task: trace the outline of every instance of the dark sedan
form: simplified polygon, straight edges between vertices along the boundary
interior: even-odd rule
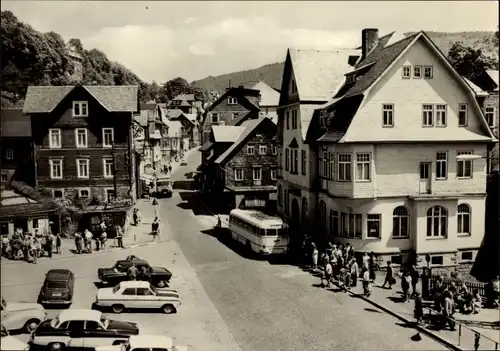
[[[65,269],[54,269],[48,271],[40,292],[38,299],[38,303],[44,306],[53,305],[63,305],[69,308],[72,303],[72,300],[74,292],[74,284],[75,278],[72,271]]]

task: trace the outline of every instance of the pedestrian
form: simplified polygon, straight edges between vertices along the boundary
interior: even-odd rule
[[[35,236],[33,239],[34,253],[34,258],[36,262],[39,257],[40,257],[42,249],[42,242],[40,237],[39,236]]]
[[[172,172],[172,168],[171,163],[168,168],[169,172],[171,173]]]
[[[376,266],[375,255],[372,251],[369,256],[369,271],[370,279],[372,283],[375,281],[376,277]]]
[[[412,296],[415,296],[417,287],[417,285],[419,278],[419,274],[416,266],[414,265],[413,265],[411,270],[411,274],[412,282],[411,281],[412,289]]]
[[[370,296],[371,292],[371,283],[369,270],[365,268],[364,267],[362,271],[363,287],[363,291],[364,295],[368,298]]]
[[[81,254],[82,248],[82,244],[83,238],[80,232],[76,232],[75,235],[74,239],[75,241],[75,247],[77,254]]]
[[[314,242],[311,244],[312,248],[312,269],[316,270],[315,269],[317,268],[318,258],[319,253],[317,247],[316,249],[316,244]]]
[[[95,249],[96,251],[100,251],[100,245],[101,241],[99,236],[97,236],[94,238],[95,242]]]
[[[368,253],[365,252],[363,255],[362,260],[362,265],[361,269],[364,270],[364,269],[369,270],[369,266],[370,258],[368,254]]]
[[[403,298],[404,302],[410,302],[410,295],[411,279],[411,275],[409,271],[405,271],[402,277],[401,283],[402,285]]]
[[[423,321],[423,303],[421,295],[418,291],[416,292],[415,293],[415,298],[414,303],[415,301],[414,310],[414,318],[415,318],[418,325],[422,325]]]
[[[137,210],[138,212],[137,208],[134,208],[133,211],[133,216],[132,214],[133,221],[133,225],[136,226],[138,225],[138,219]]]
[[[150,272],[147,266],[146,265],[142,265],[140,268],[139,275],[140,278],[139,279],[141,280],[150,282],[151,279]]]
[[[106,231],[103,231],[100,236],[101,245],[101,249],[104,250],[106,249],[107,238],[107,234]]]
[[[391,265],[391,261],[387,261],[386,274],[386,275],[382,288],[385,288],[386,284],[390,285],[388,287],[389,290],[392,289],[393,281],[394,279],[393,274],[393,270]]]
[[[324,278],[326,281],[326,287],[330,287],[330,283],[332,276],[332,272],[333,272],[331,263],[329,262],[327,262],[325,266],[325,271]],[[322,278],[321,284],[325,287],[325,286],[323,283],[323,275]]]
[[[357,281],[359,274],[359,266],[355,258],[352,258],[351,260],[350,267],[351,285],[351,287],[356,287],[357,285]]]
[[[54,239],[53,233],[52,235],[49,231],[49,233],[46,237],[46,250],[48,253],[49,258],[52,258],[54,241],[55,237]]]
[[[155,217],[155,218],[151,226],[152,230],[152,231],[153,238],[157,238],[156,237],[159,233],[159,228],[160,222],[158,217]]]
[[[85,243],[85,247],[87,251],[87,253],[92,253],[92,244],[93,234],[87,229],[85,229],[85,235],[84,233]]]
[[[57,254],[61,254],[62,239],[60,233],[59,233],[55,236],[56,242],[56,252]]]
[[[127,274],[130,280],[137,280],[137,277],[139,272],[136,266],[135,262],[133,262],[131,266],[129,268],[127,272]]]
[[[136,216],[137,220],[136,225],[139,225],[141,222],[141,214],[139,210],[139,209],[136,208]]]
[[[123,248],[124,248],[123,243],[123,231],[120,225],[116,225],[116,238],[118,247]]]
[[[329,242],[327,247],[326,250],[325,249],[327,255],[331,258],[333,254],[333,246],[332,242]]]
[[[453,319],[452,318],[454,314],[454,302],[451,296],[450,290],[445,292],[445,297],[442,312],[443,317],[442,324],[442,329],[445,329],[447,324],[448,325],[451,331],[455,331],[455,323]]]

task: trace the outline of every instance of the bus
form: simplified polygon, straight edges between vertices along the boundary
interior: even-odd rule
[[[232,239],[247,246],[251,250],[262,255],[285,254],[288,249],[289,239],[288,234],[285,229],[286,227],[281,218],[268,215],[255,210],[248,210],[234,209],[230,212],[229,221],[229,230],[231,231]]]

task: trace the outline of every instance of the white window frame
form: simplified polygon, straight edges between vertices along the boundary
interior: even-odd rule
[[[393,225],[392,234],[393,238],[408,238],[410,231],[410,224],[409,209],[405,206],[397,206],[393,212]],[[406,221],[406,233],[404,233],[402,229],[403,227],[402,225],[403,221]],[[397,227],[395,226],[395,222],[397,222]],[[404,210],[405,211],[399,211],[397,210]],[[396,229],[398,229],[397,231],[396,233]]]
[[[402,78],[405,79],[409,79],[411,78],[412,66],[410,65],[404,65],[402,69]]]
[[[457,168],[456,172],[457,178],[462,179],[468,179],[472,178],[473,172],[473,160],[463,160],[457,159]],[[473,155],[473,151],[457,151],[457,156],[464,155]],[[466,168],[467,164],[469,168],[469,171],[467,175]]]
[[[423,69],[424,70],[423,75],[424,79],[432,79],[433,77],[433,66],[429,65],[425,65]],[[430,72],[430,74],[429,75],[426,73]]]
[[[461,236],[466,236],[471,235],[471,223],[472,225],[471,219],[472,215],[471,210],[471,206],[466,203],[462,203],[457,206],[457,234]],[[461,207],[466,207],[468,211],[461,211]],[[468,228],[468,231],[464,230]]]
[[[107,128],[102,128],[102,142],[103,148],[111,148],[113,147],[114,137],[114,128],[106,127]],[[106,137],[106,132],[108,132],[111,131],[111,139],[112,139],[110,144],[108,144],[107,145],[105,135]]]
[[[382,107],[383,127],[394,127],[394,104],[388,104],[390,103],[386,104],[382,104]]]
[[[466,127],[468,124],[468,104],[464,103],[460,103],[458,109],[458,126],[462,127]],[[463,119],[464,121],[465,122],[461,123],[461,115],[463,115]]]
[[[73,105],[72,114],[73,117],[88,117],[88,102],[86,101],[73,101]],[[77,115],[75,112],[75,107],[78,106],[79,112]],[[83,106],[85,106],[85,113],[82,113],[83,109]]]
[[[369,153],[356,153],[356,182],[367,182],[371,181],[371,154]]]
[[[255,146],[253,145],[247,145],[247,155],[254,155],[255,153]]]
[[[62,195],[60,198],[65,198],[65,192],[63,188],[55,188],[51,189],[52,191],[52,197],[56,199],[55,194],[56,191],[60,191]]]
[[[262,180],[262,168],[260,167],[254,167],[252,170],[253,181],[254,180]]]
[[[6,151],[6,159],[9,160],[13,160],[14,158],[14,150],[11,148],[7,148]]]
[[[445,104],[436,104],[435,107],[436,123],[436,127],[446,127],[447,125],[447,105]]]
[[[351,182],[352,180],[352,154],[350,153],[338,153],[337,156],[337,180],[341,182]],[[349,172],[347,172],[347,166],[349,166]]]
[[[270,170],[270,174],[271,180],[277,180],[277,169],[273,168]]]
[[[91,194],[91,192],[90,188],[86,187],[87,188],[79,188],[78,190],[78,194],[79,198],[83,199],[87,199],[90,198]],[[88,196],[86,197],[82,197],[82,191],[86,191],[88,192]]]
[[[90,168],[90,164],[89,159],[76,159],[77,173],[77,177],[81,179],[87,179],[89,178]],[[86,174],[82,174],[81,172],[81,168],[80,167],[82,164],[85,165],[86,170]]]
[[[244,169],[242,168],[235,168],[234,171],[234,177],[235,181],[243,181],[244,179]],[[238,176],[238,172],[241,171],[241,177]]]
[[[75,131],[75,144],[77,148],[87,148],[88,146],[88,130],[85,128],[76,128]],[[86,142],[81,144],[79,138],[79,133],[83,131],[84,133],[84,140]]]
[[[236,119],[239,115],[239,113],[237,112],[233,112],[232,115],[232,119]]]
[[[417,65],[413,67],[413,78],[416,79],[421,79],[422,77],[422,67],[421,65]],[[417,72],[417,68],[418,70],[418,75]]]
[[[277,148],[278,147],[274,146],[272,148],[272,153],[273,155],[277,155]]]
[[[228,105],[237,105],[238,103],[238,99],[235,97],[228,97]]]
[[[366,215],[367,231],[367,239],[380,239],[381,237],[381,232],[382,228],[381,227],[382,215],[380,214],[372,214],[370,213]],[[371,235],[370,232],[370,224],[373,223],[378,223],[377,234],[376,236]]]
[[[58,149],[62,147],[62,134],[61,129],[53,128],[54,129],[49,129],[49,148],[54,149]],[[56,134],[58,138],[58,142],[57,144],[53,143],[53,136],[56,136]]]
[[[211,116],[211,123],[218,123],[219,121],[219,113],[212,113]]]
[[[329,160],[330,168],[328,176],[328,179],[333,180],[335,179],[335,154],[334,152],[330,152],[329,155]]]
[[[294,110],[290,111],[292,112],[292,129],[298,129],[298,111],[294,109]]]
[[[106,180],[107,179],[113,178],[113,159],[111,158],[103,158],[102,162],[103,166],[103,176]],[[107,161],[111,161],[111,163],[110,174],[108,174],[106,165],[107,163]]]
[[[434,105],[432,104],[423,104],[422,107],[422,126],[425,127],[433,127],[434,125]]]
[[[262,155],[266,155],[267,153],[267,146],[265,145],[259,145],[259,154]]]
[[[427,222],[426,227],[426,238],[434,238],[436,237],[441,238],[447,237],[447,233],[449,229],[448,220],[448,211],[445,207],[436,205],[431,207],[427,210],[426,219]],[[436,219],[438,222],[438,230],[437,228],[438,233],[435,232],[435,226],[434,226]],[[435,210],[439,210],[436,215]],[[443,227],[443,225],[443,218],[445,223]],[[429,224],[429,218],[430,220],[430,227]]]
[[[63,179],[63,159],[49,159],[50,173],[50,179]],[[60,169],[60,174],[59,176],[55,176],[54,173],[54,167],[56,163],[59,165]]]
[[[440,151],[436,153],[436,180],[446,180],[448,177],[448,152],[446,151]],[[437,174],[441,172],[440,168],[444,163],[444,175],[439,175]],[[445,155],[444,159],[439,157],[442,156]]]
[[[363,235],[363,215],[359,213],[352,213],[340,212],[340,236],[342,237],[356,239],[361,239]],[[352,229],[351,226],[351,221],[352,223]]]
[[[496,118],[496,110],[495,106],[489,105],[487,105],[485,106],[484,115],[487,122],[488,126],[493,127],[495,126]],[[489,112],[488,109],[491,109]],[[488,117],[491,116],[491,119]],[[491,124],[490,122],[491,120]]]
[[[115,193],[114,188],[110,187],[107,187],[103,189],[104,191],[104,193],[106,197],[106,202],[109,202],[109,196],[108,192],[111,191],[114,193],[114,197],[115,199],[117,195]]]

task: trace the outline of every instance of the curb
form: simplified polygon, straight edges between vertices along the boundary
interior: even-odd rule
[[[134,244],[129,245],[122,248],[118,247],[114,247],[106,250],[93,251],[92,254],[86,254],[88,255],[103,254],[116,251],[121,251],[140,247],[144,247],[169,241],[161,238],[158,240],[152,241]],[[70,256],[54,256],[51,258],[45,257],[37,262],[38,263],[49,261],[74,258],[81,256],[77,254],[74,254]],[[32,264],[25,261],[14,261],[10,260],[4,262],[5,258],[2,258],[1,265],[13,265],[28,264]]]
[[[351,289],[347,289],[348,292],[358,298],[360,298],[369,303],[388,314],[404,322],[409,325],[413,325],[415,329],[447,347],[455,351],[465,351],[465,350],[449,341],[449,340],[437,334],[426,328],[416,324],[414,321],[411,321],[399,314],[379,303],[372,300],[373,299],[368,298],[362,294],[355,293]],[[342,289],[343,287],[334,281],[333,284]]]

